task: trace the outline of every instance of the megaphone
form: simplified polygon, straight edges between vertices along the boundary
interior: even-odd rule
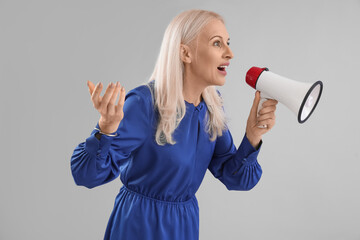
[[[268,68],[253,67],[248,70],[246,77],[246,82],[255,89],[261,91],[261,100],[259,104],[258,111],[262,108],[262,103],[268,99],[274,99],[288,107],[293,112],[297,115],[297,119],[299,123],[304,123],[311,115],[315,109],[320,99],[323,88],[323,84],[320,80],[314,83],[309,83],[299,82],[270,72]]]

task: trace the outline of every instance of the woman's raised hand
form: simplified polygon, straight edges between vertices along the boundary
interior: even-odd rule
[[[118,81],[116,84],[110,83],[108,86],[103,96],[100,96],[103,86],[101,82],[95,85],[89,80],[87,83],[93,104],[93,106],[97,109],[101,116],[99,122],[100,130],[103,132],[108,134],[113,133],[117,130],[120,123],[124,116],[123,109],[125,98],[125,90]],[[115,106],[115,104],[117,97],[120,92],[119,100]]]

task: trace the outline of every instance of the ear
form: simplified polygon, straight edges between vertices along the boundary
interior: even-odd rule
[[[188,46],[184,44],[180,44],[180,56],[181,60],[185,63],[191,63],[192,53],[191,55],[191,50]]]

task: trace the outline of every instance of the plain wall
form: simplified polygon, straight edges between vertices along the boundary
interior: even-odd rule
[[[263,145],[258,159],[263,169],[262,179],[254,189],[246,192],[230,191],[208,171],[197,194],[200,208],[200,239],[243,239],[252,240],[275,239],[317,239],[360,239],[360,174],[359,125],[360,13],[360,0],[331,1],[309,0],[288,1],[284,0],[218,1],[96,1],[92,0],[74,1],[20,1],[0,0],[0,51],[1,107],[0,228],[0,239],[102,239],[117,194],[121,186],[119,179],[91,190],[75,185],[70,171],[70,158],[75,147],[89,136],[100,116],[93,107],[85,81],[109,83],[119,81],[129,90],[147,81],[153,69],[165,29],[172,19],[182,11],[195,8],[219,12],[225,19],[234,57],[229,67],[226,84],[218,88],[225,100],[225,109],[230,120],[230,129],[237,147],[242,139],[255,91],[245,83],[245,74],[251,66],[268,67],[272,72],[303,82],[324,81],[324,90],[319,105],[309,120],[303,124],[297,123],[296,116],[283,105],[278,105],[276,126],[263,137]]]

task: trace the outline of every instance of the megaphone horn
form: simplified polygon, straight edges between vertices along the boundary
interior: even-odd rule
[[[262,103],[268,99],[274,99],[283,104],[296,114],[299,123],[304,123],[311,115],[315,109],[320,99],[323,88],[323,84],[320,80],[314,83],[309,83],[299,82],[270,72],[268,68],[251,67],[246,74],[246,82],[255,89],[261,91],[261,102],[260,100],[258,111],[262,108]]]

